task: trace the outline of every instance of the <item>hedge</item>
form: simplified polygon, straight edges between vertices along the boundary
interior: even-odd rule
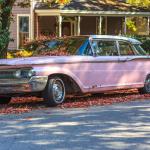
[[[150,54],[150,36],[129,36],[136,39],[142,42],[142,46],[147,53]]]

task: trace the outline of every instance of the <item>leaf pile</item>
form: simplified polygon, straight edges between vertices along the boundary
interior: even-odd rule
[[[63,49],[59,49],[59,50],[48,51],[50,50],[45,51],[47,50],[39,52],[38,54],[34,54],[33,56],[69,56],[70,55],[67,51]]]
[[[57,107],[62,109],[69,108],[84,108],[92,106],[98,106],[111,105],[117,103],[121,103],[139,100],[149,100],[150,98],[150,94],[147,94],[141,95],[136,91],[138,90],[124,90],[120,91],[115,91],[104,94],[92,95],[88,95],[80,97],[68,97],[65,102],[61,105]],[[52,109],[47,107],[46,107],[42,99],[34,97],[26,97],[22,98],[13,98],[12,102],[10,104],[6,105],[0,105],[0,114],[18,114],[28,112],[35,110],[37,110]]]

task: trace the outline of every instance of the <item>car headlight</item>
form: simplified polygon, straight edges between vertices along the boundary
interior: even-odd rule
[[[35,71],[32,69],[19,69],[21,70],[16,70],[14,73],[14,77],[17,78],[31,78],[31,77],[36,75]]]
[[[29,70],[27,74],[27,77],[30,77],[35,76],[35,71],[33,70]]]
[[[14,72],[14,77],[17,78],[21,78],[21,70],[18,70]]]

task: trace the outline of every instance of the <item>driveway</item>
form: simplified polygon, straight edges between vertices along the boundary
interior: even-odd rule
[[[41,111],[36,111],[29,113],[18,115],[0,115],[0,150],[111,150],[115,149],[120,150],[120,149],[127,150],[150,150],[150,101],[146,101],[142,101],[132,102],[124,104],[114,105],[110,106],[85,108],[81,109],[52,109]]]

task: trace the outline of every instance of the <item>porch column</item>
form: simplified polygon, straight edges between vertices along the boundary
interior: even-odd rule
[[[58,18],[59,26],[58,24],[59,28],[58,26],[59,30],[58,28],[59,32],[58,35],[59,33],[59,37],[62,37],[62,16],[59,16]]]
[[[125,15],[124,22],[124,33],[126,36],[127,32],[127,24],[126,26],[127,21],[127,17]]]
[[[105,18],[105,32],[106,36],[108,32],[108,27],[107,23],[108,25],[107,15]]]
[[[36,13],[36,38],[40,37],[39,36],[39,17]]]
[[[77,33],[78,37],[80,34],[80,29],[81,17],[79,15],[78,17],[77,29]]]
[[[34,10],[35,2],[36,1],[32,0],[30,2],[31,7],[30,10],[30,21],[31,19],[30,28],[30,39],[33,40],[34,38],[34,16],[35,18]]]
[[[98,35],[99,33],[101,36],[102,32],[102,16],[100,16],[99,19],[99,28],[98,26],[99,30],[97,31],[99,31]]]
[[[150,17],[148,17],[148,21],[147,26],[148,35],[150,35]]]

